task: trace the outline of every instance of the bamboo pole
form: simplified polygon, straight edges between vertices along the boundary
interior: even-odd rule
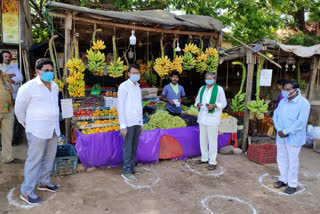
[[[256,60],[255,56],[251,50],[247,50],[247,63],[248,65],[246,89],[245,104],[245,107],[249,101],[251,101],[251,97],[253,81],[254,66],[256,62]],[[246,106],[245,108],[244,117],[244,126],[243,130],[242,147],[243,152],[245,152],[247,149],[247,142],[249,126],[249,111],[247,107]]]
[[[281,69],[282,69],[281,65],[280,65],[265,55],[259,52],[255,52],[254,49],[249,46],[238,39],[229,34],[225,32],[222,32],[225,34],[238,42],[247,48],[261,56],[265,58],[272,63]]]
[[[65,39],[64,54],[65,62],[66,64],[70,56],[71,40],[72,19],[72,13],[69,11],[67,11],[67,14],[65,20],[65,27],[64,25],[65,31]],[[70,143],[71,137],[71,120],[69,119],[65,119],[65,126],[66,138]],[[67,68],[65,65],[65,81],[67,78],[69,73]],[[66,93],[67,98],[68,97],[68,93]]]
[[[172,34],[189,35],[208,36],[215,36],[215,38],[218,38],[217,32],[196,32],[188,31],[172,30],[168,30],[157,28],[144,27],[135,25],[119,24],[119,23],[104,21],[95,20],[81,17],[73,17],[73,20],[88,23],[94,24],[98,24],[102,26],[106,26],[120,28],[137,30],[153,32],[159,33]],[[64,14],[50,12],[49,15],[54,17],[66,19],[64,18],[68,17]]]

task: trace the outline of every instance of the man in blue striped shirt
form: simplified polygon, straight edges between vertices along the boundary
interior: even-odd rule
[[[295,81],[288,81],[284,86],[282,93],[283,97],[274,113],[273,119],[275,127],[277,131],[277,161],[280,174],[279,182],[274,183],[274,188],[280,188],[288,185],[285,191],[287,194],[291,194],[295,193],[298,183],[299,158],[299,154],[301,147],[306,141],[306,128],[310,111],[310,104],[307,99],[306,99],[300,95],[299,84]]]

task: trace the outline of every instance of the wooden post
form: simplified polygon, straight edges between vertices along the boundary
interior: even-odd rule
[[[252,91],[253,80],[254,66],[256,62],[256,58],[252,51],[248,49],[247,50],[247,62],[248,66],[247,77],[246,90],[245,105],[249,102],[251,101],[251,97]],[[247,107],[245,107],[244,118],[244,125],[242,143],[242,149],[244,153],[247,149],[247,142],[249,126],[249,111]]]
[[[72,25],[72,13],[69,11],[67,11],[67,16],[65,20],[65,43],[64,52],[65,62],[66,64],[70,56],[71,40],[70,31],[71,33]],[[65,119],[65,124],[66,138],[70,143],[71,137],[71,120],[69,119]],[[69,74],[67,67],[65,65],[65,78],[66,80]],[[66,97],[68,97],[68,93],[66,91]]]
[[[315,86],[314,86],[317,74],[318,69],[320,62],[320,60],[318,56],[316,54],[313,58],[313,67],[312,72],[310,77],[310,81],[308,93],[308,96],[307,96],[310,103],[312,102],[314,89]]]

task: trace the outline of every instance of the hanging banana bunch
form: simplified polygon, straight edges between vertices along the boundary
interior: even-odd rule
[[[88,69],[96,76],[103,76],[104,68],[106,64],[105,61],[105,54],[100,52],[100,50],[104,50],[106,47],[104,43],[104,41],[100,40],[96,41],[95,38],[96,31],[97,32],[102,30],[100,29],[98,29],[94,31],[92,37],[93,45],[88,51],[87,49],[87,53],[86,57],[88,58]]]
[[[154,69],[160,77],[162,79],[164,79],[169,76],[168,75],[170,71],[171,65],[171,60],[167,57],[169,56],[164,56],[163,38],[162,37],[160,41],[161,51],[161,57],[156,59],[154,65]]]
[[[140,71],[141,75],[139,76],[141,76],[140,81],[142,83],[146,83],[147,81],[145,76],[147,71],[147,64],[143,63],[142,59],[138,59],[140,60],[137,60],[136,65],[137,63],[140,67]]]
[[[150,62],[149,60],[147,67],[148,65],[148,69],[146,73],[146,78],[147,82],[151,84],[152,85],[156,85],[157,81],[157,76],[154,72],[153,68],[154,62],[152,59]]]
[[[216,73],[218,68],[219,62],[219,56],[218,52],[215,48],[209,47],[208,47],[205,52],[205,53],[208,57],[207,64],[207,72],[211,72]]]
[[[84,97],[85,95],[85,87],[84,76],[83,72],[85,71],[85,66],[83,62],[78,58],[70,58],[66,64],[66,66],[68,69],[70,73],[68,77],[67,76],[68,90],[71,97]]]
[[[120,57],[117,57],[116,40],[115,36],[112,37],[113,46],[113,50],[114,58],[113,62],[110,62],[110,64],[107,68],[108,73],[110,77],[115,78],[117,78],[123,76],[124,67],[123,69],[124,62],[123,62]]]
[[[260,88],[259,84],[260,80],[260,76],[261,70],[265,59],[266,58],[262,57],[261,61],[258,67],[256,78],[256,100],[250,101],[252,102],[247,103],[247,107],[251,112],[256,113],[267,113],[268,111],[268,103],[264,103],[264,99],[260,100],[259,96],[260,94]],[[269,53],[265,54],[266,56],[270,58],[274,57],[270,54]]]
[[[198,55],[200,54],[200,50],[195,44],[191,43],[188,43],[183,50],[185,54],[184,53],[183,60],[183,70],[191,70],[196,67],[197,62],[194,55]]]
[[[238,92],[232,100],[231,108],[233,111],[234,112],[243,112],[245,108],[245,96],[246,94],[241,91],[243,91],[243,87],[245,82],[246,74],[246,69],[242,62],[232,62],[233,65],[241,65],[243,73],[242,76],[242,80],[239,92]]]
[[[207,54],[203,52],[203,41],[201,37],[200,39],[200,53],[197,57],[196,72],[200,72],[201,73],[205,72],[207,68],[207,64],[208,56]]]

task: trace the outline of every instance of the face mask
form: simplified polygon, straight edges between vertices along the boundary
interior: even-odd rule
[[[41,72],[41,79],[46,82],[51,82],[54,78],[54,72]]]
[[[131,73],[130,80],[134,82],[138,82],[140,79],[140,75],[136,75],[132,74]]]
[[[205,82],[207,85],[211,85],[214,84],[214,79],[208,80],[206,78]]]
[[[283,97],[287,98],[287,99],[293,96],[294,96],[294,94],[290,96],[289,95],[291,92],[295,90],[296,89],[294,89],[290,91],[286,91],[282,90],[282,92],[281,92]]]

